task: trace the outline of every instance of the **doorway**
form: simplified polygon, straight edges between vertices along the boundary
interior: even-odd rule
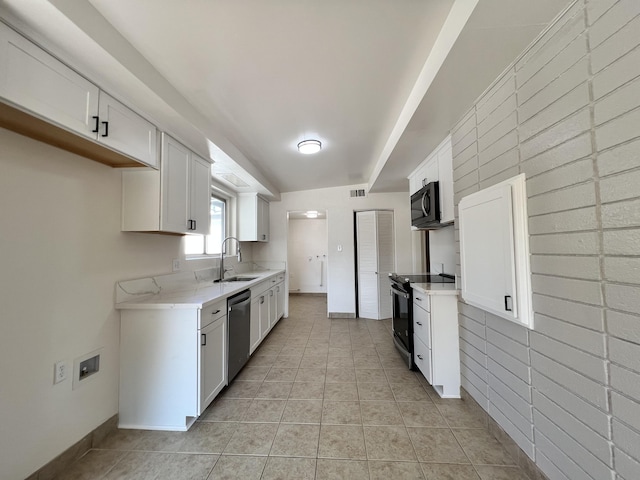
[[[309,210],[311,211],[288,211],[287,263],[289,272],[289,294],[327,295],[328,242],[327,215],[326,211]]]

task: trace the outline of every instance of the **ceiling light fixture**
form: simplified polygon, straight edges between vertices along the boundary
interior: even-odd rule
[[[305,140],[298,143],[297,147],[300,153],[305,154],[313,154],[319,152],[323,146],[319,140]]]
[[[306,215],[307,218],[317,218],[318,216],[318,212],[316,211],[307,211],[305,215]]]

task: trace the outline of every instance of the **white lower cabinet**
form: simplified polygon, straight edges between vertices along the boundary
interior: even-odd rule
[[[460,398],[460,368],[458,330],[457,295],[431,295],[414,288],[413,310],[414,342],[414,363],[440,396],[444,398]]]
[[[257,348],[270,331],[284,314],[284,274],[278,274],[278,275],[264,281],[251,288],[252,295],[251,308],[250,347],[251,355]]]
[[[227,383],[227,368],[226,364],[227,354],[227,318],[225,313],[223,315],[205,327],[201,329],[200,338],[201,345],[200,366],[201,373],[200,378],[200,402],[199,413],[202,414],[203,412]]]
[[[193,308],[175,309],[141,309],[121,310],[119,421],[119,428],[186,431],[216,395],[226,384],[227,357],[226,346],[226,298],[202,309]]]

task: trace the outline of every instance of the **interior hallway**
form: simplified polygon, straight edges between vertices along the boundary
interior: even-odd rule
[[[147,479],[185,480],[240,479],[335,479],[512,480],[527,479],[507,452],[486,430],[486,417],[460,400],[439,398],[420,374],[408,370],[393,347],[389,321],[326,319],[326,297],[308,296],[290,296],[290,317],[280,321],[237,378],[214,402],[188,432],[170,432],[119,430],[57,477],[58,480]]]

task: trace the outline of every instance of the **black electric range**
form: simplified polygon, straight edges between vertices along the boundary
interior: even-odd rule
[[[434,274],[430,273],[418,274],[400,274],[390,273],[389,277],[391,284],[391,289],[393,309],[392,321],[393,339],[396,348],[402,356],[405,362],[410,369],[415,369],[413,361],[413,290],[410,283],[455,283],[455,276],[446,274]]]

